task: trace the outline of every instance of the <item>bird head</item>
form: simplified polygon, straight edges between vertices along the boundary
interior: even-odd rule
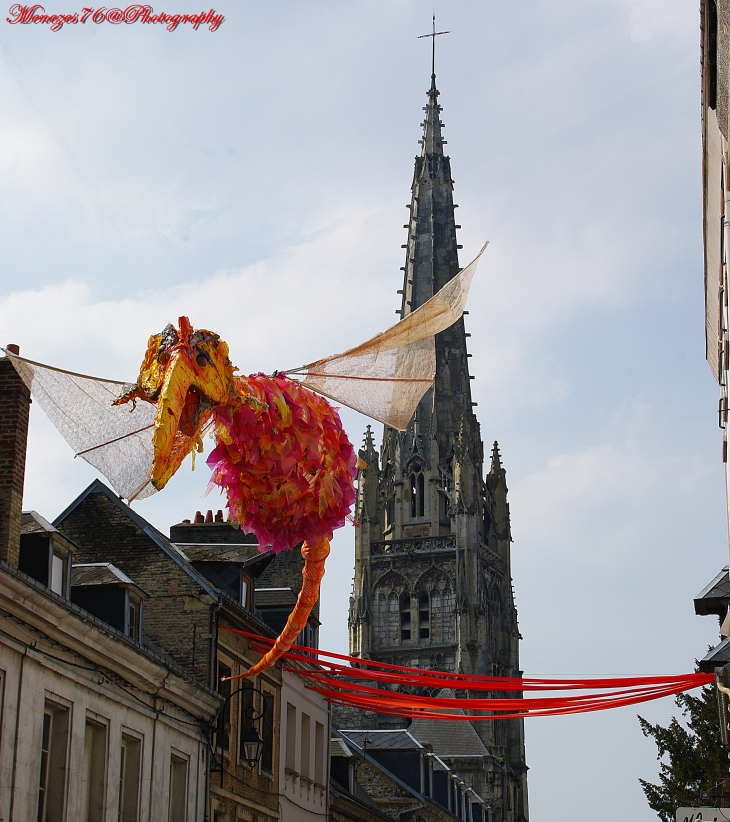
[[[158,405],[152,440],[154,451],[150,479],[156,489],[161,490],[193,449],[202,450],[201,435],[215,408],[227,405],[237,406],[241,401],[233,387],[233,368],[228,355],[228,346],[218,335],[206,330],[193,328],[187,317],[180,317],[177,330],[171,323],[160,333],[150,337],[137,382],[121,394],[114,404],[118,405],[139,399]]]

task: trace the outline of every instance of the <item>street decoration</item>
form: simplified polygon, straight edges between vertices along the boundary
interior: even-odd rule
[[[288,650],[305,625],[317,598],[333,531],[342,526],[354,503],[357,460],[336,410],[324,396],[405,431],[421,398],[433,383],[436,365],[435,336],[462,317],[470,285],[486,243],[475,259],[426,302],[395,325],[353,349],[286,372],[240,376],[230,360],[228,346],[215,332],[194,328],[186,316],[150,337],[137,381],[132,384],[90,377],[30,361],[5,351],[51,421],[78,455],[96,467],[127,501],[144,498],[163,489],[188,455],[203,452],[202,436],[210,431],[216,444],[207,461],[213,472],[211,482],[225,491],[230,518],[258,538],[259,550],[285,551],[300,544],[304,561],[302,589],[284,630],[260,661],[242,676],[252,676],[269,667]]]
[[[714,673],[696,673],[662,676],[593,678],[569,679],[492,677],[400,666],[293,644],[283,656],[284,668],[306,679],[310,689],[321,694],[330,702],[386,715],[442,721],[486,720],[490,721],[542,716],[555,716],[597,711],[631,705],[673,695],[714,682]],[[222,625],[224,630],[246,636],[253,650],[266,653],[275,640]],[[558,692],[548,696],[523,697],[524,692]],[[460,698],[456,693],[469,694]]]

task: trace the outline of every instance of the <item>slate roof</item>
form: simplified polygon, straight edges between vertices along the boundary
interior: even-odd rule
[[[295,606],[297,600],[297,596],[292,589],[288,588],[255,588],[255,599],[257,608],[269,608],[278,607],[282,608]]]
[[[257,544],[244,544],[228,543],[224,544],[173,542],[172,544],[188,557],[190,561],[212,561],[244,563],[257,556],[261,556]]]
[[[352,746],[352,753],[365,759],[373,766],[385,774],[405,791],[413,796],[420,802],[425,802],[425,798],[416,790],[398,777],[371,756],[368,752],[368,748],[361,748],[358,743],[354,741],[354,734],[377,734],[379,731],[344,731],[332,728],[333,737],[338,737],[343,739]]]
[[[196,584],[200,587],[214,599],[218,599],[218,590],[209,583],[206,578],[187,562],[185,555],[182,551],[128,505],[123,502],[111,489],[97,478],[54,520],[53,525],[57,526],[79,506],[89,495],[97,493],[105,496],[110,501],[150,539],[181,568],[195,580]]]
[[[448,722],[432,720],[415,719],[409,728],[414,737],[424,744],[428,743],[434,754],[440,757],[455,758],[469,756],[489,756],[489,751],[469,721],[460,721]]]
[[[330,754],[331,756],[338,757],[352,758],[353,754],[344,741],[344,740],[338,737],[334,737],[331,739]]]
[[[719,616],[725,616],[730,600],[730,577],[727,565],[722,570],[694,599],[695,614],[701,615],[715,614]]]
[[[705,657],[699,662],[699,668],[701,672],[712,673],[715,668],[722,667],[730,663],[730,638],[725,637],[718,645],[711,649]]]
[[[21,534],[42,533],[51,533],[56,534],[60,533],[56,528],[36,511],[32,510],[22,512],[21,517]]]
[[[413,720],[408,730],[422,744],[428,743],[434,754],[441,757],[455,758],[470,756],[489,756],[490,752],[477,733],[471,722],[462,720],[451,722],[446,722],[438,720],[417,719]],[[438,696],[445,698],[452,698],[456,695],[449,689],[443,689]],[[456,709],[454,713],[464,714],[463,709]]]
[[[340,729],[339,732],[363,750],[418,750],[423,747],[413,735],[407,730],[366,730],[362,731],[345,729]]]
[[[140,587],[122,571],[111,563],[73,563],[71,570],[71,587],[83,587],[107,585],[121,585],[125,587],[132,588],[145,599],[150,595]]]
[[[119,569],[111,563],[85,563],[72,565],[72,585],[77,586],[82,585],[86,586],[95,585],[117,584],[134,585],[133,581]]]
[[[35,510],[21,512],[21,535],[49,535],[59,544],[63,545],[73,553],[78,550],[78,546],[56,528]]]

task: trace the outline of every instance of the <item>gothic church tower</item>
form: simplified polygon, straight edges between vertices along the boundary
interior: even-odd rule
[[[349,621],[351,655],[398,664],[460,672],[513,677],[520,676],[517,614],[513,599],[510,563],[511,538],[506,479],[496,441],[493,446],[489,471],[484,476],[484,448],[471,396],[467,336],[463,318],[436,337],[436,384],[424,395],[406,433],[386,427],[379,455],[369,426],[360,456],[368,465],[358,475],[355,574]],[[400,316],[413,312],[460,271],[450,161],[446,156],[434,73],[425,112],[420,156],[416,157],[409,217]],[[514,795],[512,813],[502,817],[517,820],[526,816],[526,771],[522,720],[472,723],[496,763],[509,767]],[[382,717],[382,727],[393,724]]]

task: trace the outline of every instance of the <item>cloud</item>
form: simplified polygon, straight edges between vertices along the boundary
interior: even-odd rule
[[[631,3],[630,8],[628,26],[630,37],[635,43],[642,43],[657,39],[661,39],[669,37],[680,38],[684,36],[689,26],[697,24],[697,8],[681,0],[642,0],[637,3]]]

